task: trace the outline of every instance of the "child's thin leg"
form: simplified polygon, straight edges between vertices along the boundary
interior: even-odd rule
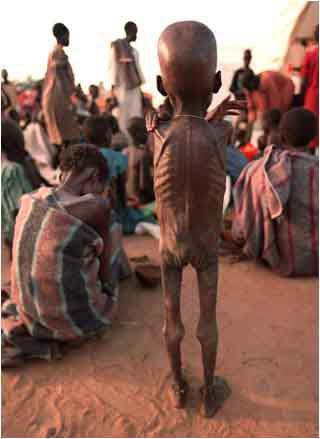
[[[184,399],[185,383],[182,376],[181,361],[181,352],[180,345],[185,333],[184,327],[181,319],[180,304],[180,293],[182,273],[182,268],[169,265],[163,261],[162,264],[162,277],[164,297],[165,315],[165,321],[163,331],[171,369],[174,382],[174,387],[176,394],[174,403],[176,407],[182,407],[184,403]]]
[[[204,378],[203,399],[203,415],[206,417],[212,417],[221,406],[226,398],[230,395],[231,391],[226,382],[222,379],[214,376],[215,372],[218,341],[218,332],[216,314],[217,291],[218,269],[218,265],[217,256],[215,255],[210,264],[205,270],[197,270],[200,302],[200,318],[197,330],[197,337],[201,345]]]

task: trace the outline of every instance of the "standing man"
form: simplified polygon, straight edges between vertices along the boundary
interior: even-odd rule
[[[302,88],[301,92],[304,100],[304,108],[309,109],[316,117],[318,123],[319,119],[319,25],[317,25],[315,29],[314,36],[315,45],[307,51],[303,62],[301,70],[302,82]],[[318,129],[317,131],[317,135],[311,142],[309,146],[313,150],[319,146],[319,142]]]
[[[73,112],[71,98],[75,91],[74,77],[72,69],[67,56],[63,48],[69,46],[69,30],[63,23],[56,23],[53,28],[53,34],[58,42],[49,56],[47,68],[43,86],[42,103],[43,112],[50,142],[56,145],[58,149],[71,143],[77,141],[80,137],[80,132],[79,127]]]
[[[111,43],[111,47],[109,71],[112,88],[112,95],[116,98],[118,105],[118,118],[121,131],[130,137],[127,130],[128,122],[132,117],[143,117],[142,97],[142,93],[140,89],[141,84],[144,83],[144,77],[140,67],[138,51],[130,45],[131,42],[136,41],[138,28],[134,22],[126,22],[124,29],[127,36],[123,39],[118,39]]]
[[[243,61],[244,65],[240,68],[235,71],[232,80],[229,91],[234,94],[234,98],[238,100],[242,100],[246,98],[244,89],[243,88],[243,79],[247,73],[254,75],[254,71],[250,68],[250,64],[252,59],[252,54],[250,49],[245,49],[243,56]],[[233,137],[233,144],[238,137],[238,134],[241,130],[246,132],[244,140],[247,144],[250,140],[252,132],[252,124],[248,123],[248,112],[245,107],[240,113],[236,120],[234,132]]]
[[[244,75],[249,72],[253,74],[253,72],[251,68],[250,69],[250,65],[252,58],[252,54],[250,49],[246,49],[244,52],[243,57],[244,66],[236,70],[233,76],[233,78],[230,86],[230,90],[234,95],[235,99],[236,99],[240,100],[245,99],[245,94],[243,89],[242,80]]]

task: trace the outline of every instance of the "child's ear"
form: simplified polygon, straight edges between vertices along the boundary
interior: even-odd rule
[[[167,96],[167,93],[163,85],[162,77],[159,75],[157,75],[157,88],[160,94],[165,97]]]
[[[219,71],[215,74],[213,82],[213,94],[217,94],[219,91],[222,85],[221,75],[221,71]]]

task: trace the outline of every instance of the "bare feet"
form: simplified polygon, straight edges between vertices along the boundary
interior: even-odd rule
[[[231,395],[231,390],[227,382],[223,378],[215,376],[213,384],[210,388],[206,389],[203,386],[200,390],[203,399],[202,404],[202,415],[207,418],[213,417],[217,411],[221,408],[226,399]]]
[[[184,408],[186,403],[188,390],[188,385],[187,383],[184,379],[180,384],[174,383],[171,387],[169,393],[170,398],[173,406],[176,408]]]

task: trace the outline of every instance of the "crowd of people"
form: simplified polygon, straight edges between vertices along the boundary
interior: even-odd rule
[[[124,28],[126,36],[111,43],[109,72],[112,88],[102,103],[99,86],[92,84],[86,96],[80,84],[76,85],[72,69],[64,48],[69,45],[69,29],[60,22],[52,30],[57,43],[49,56],[45,78],[33,86],[34,96],[32,106],[26,110],[19,103],[19,94],[14,83],[9,81],[7,71],[2,71],[1,100],[2,264],[11,266],[11,277],[2,277],[2,332],[5,348],[2,357],[3,366],[14,366],[31,357],[51,359],[61,355],[61,348],[100,334],[109,324],[116,312],[118,301],[120,280],[131,275],[130,265],[122,244],[122,235],[133,233],[140,222],[158,223],[153,183],[154,169],[152,132],[156,131],[159,124],[173,120],[175,116],[169,97],[157,110],[139,88],[144,80],[137,50],[130,44],[136,40],[138,28],[134,22],[128,22]],[[313,44],[308,50],[300,70],[302,85],[298,100],[293,82],[286,74],[271,70],[256,74],[250,67],[252,53],[247,49],[244,54],[244,66],[235,72],[230,88],[236,104],[228,98],[205,117],[208,123],[235,116],[224,142],[225,170],[232,191],[225,195],[224,214],[231,219],[231,227],[222,226],[220,243],[231,242],[230,250],[265,263],[274,271],[287,276],[318,274],[318,103],[319,96],[318,69],[318,26]]]

